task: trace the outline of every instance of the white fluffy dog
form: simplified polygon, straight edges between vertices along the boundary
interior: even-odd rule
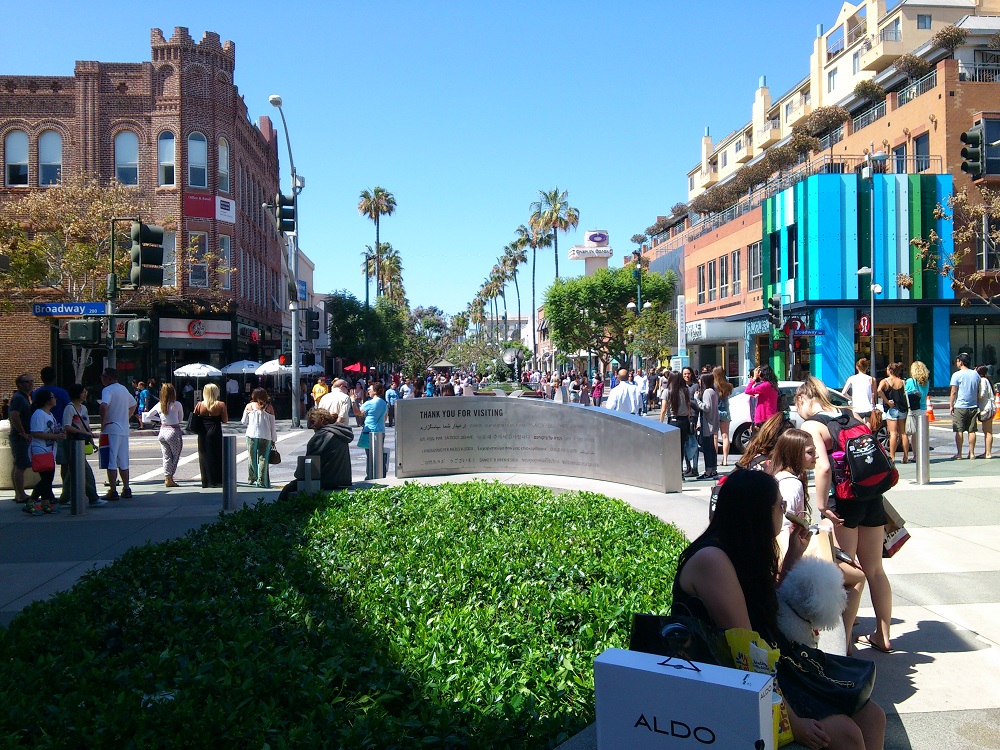
[[[847,596],[841,571],[835,564],[812,556],[806,556],[799,560],[788,573],[777,590],[778,607],[777,624],[782,633],[792,641],[816,647],[819,639],[819,631],[834,628],[842,624],[842,615],[846,604]]]

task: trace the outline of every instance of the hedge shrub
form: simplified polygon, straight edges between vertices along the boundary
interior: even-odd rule
[[[679,531],[616,500],[590,493],[555,494],[540,488],[476,482],[436,487],[418,485],[309,497],[239,511],[178,540],[132,549],[108,567],[87,575],[70,591],[26,608],[0,636],[0,746],[44,748],[237,748],[554,747],[594,720],[592,661],[603,649],[626,644],[631,611],[667,611],[676,559],[685,541]]]

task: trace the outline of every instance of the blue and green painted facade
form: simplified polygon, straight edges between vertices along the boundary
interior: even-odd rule
[[[913,358],[922,360],[931,368],[934,388],[947,386],[953,358],[950,351],[950,310],[957,304],[949,281],[932,270],[924,270],[919,252],[911,244],[911,238],[927,238],[932,229],[939,235],[944,255],[952,252],[952,222],[935,217],[935,208],[952,196],[953,184],[951,175],[875,175],[871,182],[856,175],[823,174],[810,177],[766,200],[763,205],[761,262],[764,303],[774,294],[786,295],[786,314],[806,318],[808,326],[825,332],[810,341],[810,372],[831,386],[841,384],[854,372],[858,318],[870,308],[870,283],[880,284],[883,290],[876,298],[876,325],[913,325]],[[873,246],[875,250],[875,277],[857,276],[857,270],[871,264]],[[785,372],[785,353],[775,355],[772,364],[777,372]],[[913,286],[907,290],[897,282],[897,274],[911,274]]]

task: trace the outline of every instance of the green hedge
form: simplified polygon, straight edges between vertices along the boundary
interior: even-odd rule
[[[631,611],[667,611],[677,556],[685,543],[679,531],[616,500],[590,493],[555,494],[545,489],[476,482],[436,487],[416,485],[296,499],[237,512],[180,540],[133,549],[111,565],[86,576],[71,591],[28,607],[0,636],[0,746],[46,748],[232,748],[553,747],[594,720],[592,658],[608,647],[625,645]]]

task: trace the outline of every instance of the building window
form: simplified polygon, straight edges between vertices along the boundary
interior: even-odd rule
[[[196,132],[190,135],[188,139],[188,183],[190,187],[207,188],[207,142],[205,136],[200,133]]]
[[[203,232],[189,232],[189,286],[207,288],[208,284],[208,265],[205,261],[208,245],[208,235]]]
[[[38,182],[39,186],[55,185],[61,183],[62,155],[62,137],[58,132],[50,130],[42,133],[38,143]]]
[[[781,252],[781,244],[780,242],[781,234],[779,230],[770,234],[769,239],[769,243],[771,267],[771,284],[777,284],[782,281],[781,275],[782,271]]]
[[[169,131],[165,131],[159,135],[157,144],[158,160],[158,186],[175,186],[175,137],[173,133]]]
[[[689,190],[693,190],[694,188],[694,176],[689,176]]]
[[[828,93],[832,93],[836,89],[837,75],[837,70],[835,69],[828,72],[827,81],[827,89]]]
[[[230,193],[230,150],[228,142],[225,138],[220,138],[218,142],[218,192]]]
[[[741,254],[740,250],[732,251],[731,258],[732,280],[732,292],[733,296],[741,295],[741,279],[740,258]]]
[[[723,151],[721,157],[721,166],[726,168],[727,164],[727,159],[728,155],[727,151]]]
[[[804,106],[811,104],[811,90],[806,90],[801,93],[802,98],[802,102]]]
[[[5,168],[5,185],[10,186],[28,186],[28,135],[23,131],[16,130],[9,133],[4,140]]]
[[[176,262],[176,232],[164,232],[163,247],[163,286],[174,287],[177,285]]]
[[[892,150],[893,160],[893,172],[897,174],[903,174],[907,173],[906,156],[906,145],[902,144]]]
[[[219,238],[219,260],[218,273],[221,288],[227,290],[231,289],[231,267],[232,258],[231,245],[231,237],[220,233]]]
[[[708,300],[711,302],[716,300],[717,296],[717,262],[715,260],[708,262]]]
[[[751,244],[748,248],[748,291],[756,291],[762,289],[762,265],[761,261],[762,245],[761,241]]]
[[[915,171],[919,173],[925,171],[929,168],[929,158],[930,154],[929,147],[929,134],[925,133],[913,139],[915,163]]]
[[[1000,247],[992,238],[1000,229],[1000,220],[995,220],[987,219],[987,236],[981,237],[977,240],[978,248],[977,269],[981,271],[996,271],[1000,270]]]
[[[719,262],[719,295],[720,299],[726,299],[729,295],[729,258],[728,254],[720,257]]]
[[[923,29],[930,30],[931,28],[932,16],[929,14],[917,14],[917,29]]]
[[[860,69],[861,50],[858,50],[853,54],[852,59],[852,72],[855,76],[859,73]]]
[[[788,239],[789,272],[789,279],[793,279],[797,278],[799,262],[797,248],[797,225],[793,225],[787,228]]]
[[[698,304],[704,304],[706,297],[706,270],[704,265],[702,265],[697,268],[697,300]]]
[[[118,134],[114,141],[115,163],[115,177],[118,182],[125,185],[138,185],[138,136],[134,133],[127,130]]]

